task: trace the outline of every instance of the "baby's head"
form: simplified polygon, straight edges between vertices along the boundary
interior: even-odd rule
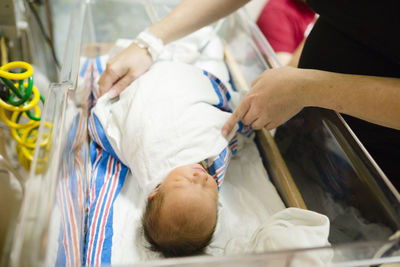
[[[165,257],[183,256],[194,255],[202,253],[204,249],[210,242],[216,225],[217,219],[218,187],[212,176],[210,176],[202,166],[198,164],[191,164],[175,168],[170,172],[166,178],[148,197],[148,201],[142,221],[146,238],[152,246],[153,250],[161,252]]]

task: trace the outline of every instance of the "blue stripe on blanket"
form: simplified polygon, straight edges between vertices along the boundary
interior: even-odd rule
[[[209,174],[214,178],[218,186],[218,191],[220,190],[224,177],[232,155],[231,151],[229,147],[226,147],[219,155],[208,167]],[[208,161],[205,162],[208,163]]]
[[[105,227],[107,229],[111,229],[108,231],[106,231],[105,241],[104,241],[102,253],[102,259],[101,263],[106,263],[110,264],[111,262],[112,243],[113,229],[113,209],[112,207],[109,213],[109,218]],[[123,186],[126,177],[128,172],[128,168],[126,166],[119,162],[116,163],[120,165],[120,168],[123,168],[120,172],[118,180],[118,184],[116,190],[117,191],[113,194],[112,203],[114,203],[119,193]]]
[[[86,58],[86,59],[80,71],[79,75],[80,77],[84,77],[84,76],[89,64],[89,60],[90,62],[89,58]]]
[[[63,152],[63,159],[60,170],[60,178],[57,182],[57,189],[56,194],[57,200],[57,204],[60,208],[61,220],[58,242],[58,246],[56,262],[56,266],[67,266],[82,265],[82,247],[84,235],[85,212],[86,200],[85,196],[86,188],[86,181],[85,177],[86,171],[85,167],[86,165],[87,150],[82,144],[86,134],[86,120],[78,112],[67,134],[67,138],[66,145]]]
[[[92,112],[90,119],[89,128],[89,132],[93,140],[104,149],[108,152],[114,157],[119,160],[119,159],[113,148],[108,140],[100,121],[96,115]]]
[[[254,132],[254,131],[251,127],[251,125],[245,125],[241,122],[243,121],[239,121],[238,123],[239,127],[240,128],[236,131],[242,134],[247,137],[250,137]]]
[[[103,128],[97,116],[92,112],[89,125],[89,132],[94,142],[92,144],[90,154],[92,165],[92,173],[89,200],[88,228],[85,250],[85,257],[84,261],[88,265],[96,266],[102,264],[111,264],[113,225],[113,204],[123,185],[129,169],[121,163],[106,136]]]
[[[96,57],[96,63],[99,76],[100,75],[102,74],[103,70],[103,65],[102,67],[100,57]]]
[[[215,76],[208,72],[204,70],[203,69],[203,74],[207,76],[209,79],[219,99],[219,103],[213,106],[220,108],[219,109],[229,112],[232,112],[232,110],[229,106],[229,101],[231,97],[228,90],[224,84]]]
[[[66,266],[66,258],[65,249],[63,245],[64,238],[64,231],[63,226],[64,225],[60,224],[60,230],[58,240],[59,246],[58,248],[56,261],[55,266]]]
[[[128,168],[106,151],[101,149],[97,149],[94,142],[91,147],[91,151],[92,163],[95,163],[92,173],[92,184],[90,189],[89,198],[88,228],[85,249],[85,257],[84,262],[90,266],[96,266],[102,264],[111,264],[113,225],[113,205],[117,196],[122,188],[128,172]]]

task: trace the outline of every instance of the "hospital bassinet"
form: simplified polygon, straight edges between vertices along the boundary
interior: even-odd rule
[[[387,235],[378,236],[367,233],[372,228],[360,227],[360,221],[365,224],[372,223],[393,233],[400,227],[400,196],[368,154],[339,115],[331,111],[314,111],[313,124],[301,126],[304,143],[292,144],[292,129],[299,129],[288,125],[279,130],[275,139],[266,131],[258,131],[256,141],[269,175],[287,206],[307,208],[326,214],[330,217],[332,228],[330,240],[332,247],[271,252],[256,254],[219,257],[195,257],[140,263],[141,266],[169,265],[200,266],[207,264],[222,266],[293,266],[308,255],[323,253],[333,253],[332,266],[369,266],[387,263],[400,262],[398,239],[387,241]],[[87,182],[89,158],[87,127],[88,109],[87,94],[78,87],[78,75],[82,58],[99,56],[119,38],[132,38],[168,12],[178,1],[133,1],[114,0],[88,2],[77,7],[73,12],[63,65],[59,81],[51,84],[47,94],[42,120],[52,124],[51,128],[42,125],[39,132],[39,139],[50,135],[50,146],[36,148],[34,160],[23,191],[24,195],[17,222],[9,230],[2,265],[25,266],[55,265],[50,260],[49,247],[58,245],[58,236],[53,234],[54,229],[67,229],[66,224],[74,224],[77,231],[68,235],[76,246],[70,249],[81,250],[84,241]],[[216,29],[226,45],[226,61],[232,76],[235,87],[242,89],[248,88],[251,81],[266,69],[280,66],[273,51],[258,29],[248,18],[244,11],[239,11],[217,24]],[[83,262],[80,258],[69,261],[78,264]],[[70,252],[65,255],[82,255]]]

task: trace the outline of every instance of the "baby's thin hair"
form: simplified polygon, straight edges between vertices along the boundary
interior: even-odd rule
[[[162,192],[158,192],[152,199],[148,200],[142,219],[143,230],[145,238],[150,245],[149,249],[156,252],[160,252],[165,257],[176,257],[198,255],[203,254],[205,249],[211,242],[216,225],[215,224],[209,233],[203,237],[201,236],[185,235],[181,236],[178,238],[170,238],[169,241],[162,242],[158,241],[162,235],[173,236],[173,232],[167,233],[167,229],[161,229],[160,222],[160,215],[164,197]],[[191,223],[186,220],[183,224]]]

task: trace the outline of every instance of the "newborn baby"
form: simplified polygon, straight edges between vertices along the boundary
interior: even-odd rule
[[[109,99],[106,95],[100,98],[92,111],[90,126],[91,136],[96,146],[109,153],[128,167],[148,197],[142,221],[145,235],[154,250],[160,251],[164,256],[179,256],[199,254],[211,241],[217,220],[218,191],[223,179],[231,156],[237,152],[241,137],[233,133],[226,140],[221,134],[221,128],[230,115],[232,98],[239,99],[236,93],[228,90],[222,82],[211,74],[193,66],[175,62],[161,62],[153,65],[150,70],[134,82],[120,95],[119,99]],[[247,136],[251,135],[252,131],[239,125],[240,131]]]

